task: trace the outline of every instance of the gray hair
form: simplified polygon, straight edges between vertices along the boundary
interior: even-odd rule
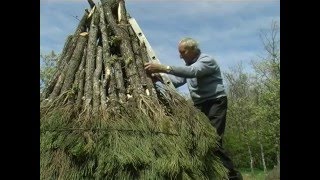
[[[199,45],[199,43],[195,40],[194,39],[189,37],[184,37],[186,38],[182,38],[179,43],[179,45],[182,44],[186,47],[185,48],[194,52],[200,52]]]

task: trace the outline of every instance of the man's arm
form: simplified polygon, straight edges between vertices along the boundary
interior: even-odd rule
[[[218,66],[215,61],[215,60],[207,56],[205,56],[197,61],[193,64],[189,66],[185,66],[181,67],[182,66],[177,67],[175,66],[171,66],[171,70],[169,73],[173,75],[181,77],[188,78],[200,77],[208,75],[217,70]]]
[[[185,84],[186,82],[186,78],[174,76],[175,75],[168,74],[168,76],[175,88],[177,88]]]
[[[210,58],[212,57],[205,56],[200,59],[199,59],[193,64],[189,66],[168,66],[160,64],[152,63],[147,63],[145,64],[145,68],[148,72],[153,73],[165,73],[174,75],[179,77],[188,78],[201,77],[210,74],[218,69],[218,66],[214,59]]]

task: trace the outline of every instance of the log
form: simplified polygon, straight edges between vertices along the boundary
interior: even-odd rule
[[[139,40],[136,36],[131,26],[129,29],[129,31],[132,41],[131,41],[133,49],[135,56],[135,63],[138,70],[137,70],[139,74],[141,84],[140,82],[139,86],[138,84],[136,88],[138,88],[138,92],[142,94],[143,93],[150,95],[151,91],[152,91],[151,87],[154,85],[150,84],[147,84],[151,82],[147,80],[147,77],[146,72],[144,68],[144,64],[142,59],[141,56],[141,48],[139,45]]]
[[[113,56],[114,60],[114,74],[116,82],[116,92],[119,98],[120,102],[125,102],[126,100],[126,90],[124,80],[123,73],[122,69],[121,58],[120,58],[115,55]]]
[[[109,96],[109,100],[107,102],[108,107],[113,105],[114,102],[119,100],[116,92],[116,81],[115,77],[114,70],[111,68],[109,72],[106,73],[110,73],[110,80],[107,92],[108,92],[107,95]],[[112,63],[111,66],[112,68]]]
[[[141,59],[143,63],[143,64],[149,62],[148,54],[147,51],[146,47],[144,43],[143,43],[139,45],[141,46],[140,47]],[[149,77],[147,77],[147,85],[148,89],[151,89],[150,93],[152,94],[150,95],[155,95],[157,94],[155,89],[154,87],[154,83],[153,83],[151,78]]]
[[[101,100],[100,93],[100,80],[102,69],[102,47],[98,45],[97,50],[96,63],[96,67],[94,72],[93,87],[93,110],[94,114],[98,111],[100,104],[100,98]]]
[[[73,39],[72,37],[71,43],[70,41],[71,47],[70,45],[66,53],[66,54],[62,60],[63,63],[64,61],[64,65],[59,76],[51,94],[50,93],[49,99],[53,99],[59,95],[65,75],[62,73],[65,73],[67,70],[68,63],[70,59],[77,44],[78,39],[81,32],[85,31],[86,27],[87,18],[88,14],[89,13],[85,12],[77,27],[73,36],[75,37]]]
[[[110,82],[110,76],[111,72],[110,59],[111,59],[110,54],[110,50],[108,34],[109,33],[107,27],[105,20],[104,12],[102,7],[100,5],[99,7],[100,13],[100,17],[99,28],[101,33],[102,49],[103,57],[102,55],[104,67],[104,74],[102,75],[101,96],[101,103],[103,107],[101,108],[106,109],[107,107],[107,101],[108,101],[107,97],[108,85]]]
[[[85,76],[85,71],[86,69],[84,68],[86,64],[87,48],[88,47],[85,47],[81,62],[79,69],[80,70],[79,81],[78,88],[78,92],[76,100],[76,107],[77,107],[79,111],[82,107],[84,92]]]
[[[83,93],[83,76],[81,79],[81,74],[84,70],[85,61],[85,57],[84,59],[86,52],[86,45],[83,50],[83,54],[80,61],[81,61],[81,62],[77,71],[75,75],[75,80],[73,84],[73,85],[72,89],[73,88],[75,92],[74,94],[74,98],[72,99],[70,98],[71,103],[77,103],[74,101],[79,99],[78,98],[82,99],[81,95],[80,97],[78,97],[80,93],[80,82],[82,82],[82,95]]]
[[[85,107],[90,115],[92,108],[93,88],[93,77],[95,61],[96,51],[97,38],[98,26],[97,28],[99,18],[97,9],[95,9],[90,26],[88,44],[86,62],[86,70],[85,87],[84,91],[85,95]]]
[[[66,75],[61,91],[64,92],[70,89],[71,89],[73,82],[74,82],[75,74],[81,62],[81,60],[83,53],[84,47],[85,47],[87,42],[88,36],[80,36],[78,40],[78,42],[72,56],[69,65],[67,73],[66,71]]]

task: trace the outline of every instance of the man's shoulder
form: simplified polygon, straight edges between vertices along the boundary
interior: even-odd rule
[[[201,61],[206,62],[210,62],[208,61],[213,62],[215,63],[216,62],[214,58],[212,58],[214,57],[208,54],[202,53],[201,53],[198,59]]]

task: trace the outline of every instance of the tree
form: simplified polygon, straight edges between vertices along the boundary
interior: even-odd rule
[[[279,165],[280,161],[279,153],[280,151],[280,33],[280,27],[276,21],[272,22],[270,30],[264,31],[261,32],[261,37],[266,53],[266,57],[257,62],[253,62],[253,66],[256,72],[256,81],[258,85],[256,89],[257,95],[257,99],[259,104],[260,110],[259,112],[261,113],[259,117],[265,122],[265,128],[269,131],[264,131],[263,138],[269,138],[269,142],[271,141],[273,145],[272,151],[276,154],[277,158],[277,162]]]
[[[51,53],[44,54],[46,53],[41,53],[40,56],[41,59],[40,64],[40,90],[42,90],[49,85],[49,80],[50,80],[54,74],[56,70],[57,62],[60,56],[53,51],[49,52]]]
[[[266,172],[268,167],[272,167],[276,164],[280,163],[279,153],[280,137],[280,52],[279,27],[277,23],[273,21],[271,28],[265,31],[262,31],[260,36],[265,49],[265,55],[256,60],[251,63],[255,71],[252,75],[244,72],[241,64],[235,67],[229,72],[224,73],[229,89],[228,93],[229,99],[228,121],[226,133],[226,146],[230,146],[231,153],[234,154],[236,162],[245,162],[246,156],[238,155],[239,149],[244,149],[243,146],[247,146],[248,154],[250,158],[250,166],[252,170],[257,159],[261,160],[261,166]]]
[[[241,157],[237,157],[237,153],[232,153],[236,162],[241,164],[239,165],[245,166],[244,162],[249,162],[246,160],[249,160],[250,167],[253,173],[254,163],[254,153],[253,151],[255,135],[257,129],[255,126],[255,113],[256,105],[253,100],[254,97],[252,93],[252,79],[249,74],[244,72],[242,62],[236,66],[232,68],[230,72],[225,72],[224,75],[229,87],[228,95],[229,99],[227,116],[228,120],[226,134],[226,146],[231,150],[239,151],[238,149],[243,152],[247,149],[248,154],[245,154],[248,156]],[[230,144],[231,141],[234,144]],[[245,158],[249,156],[249,159]]]

